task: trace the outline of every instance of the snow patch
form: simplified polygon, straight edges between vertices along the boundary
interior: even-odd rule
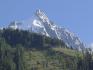
[[[33,23],[33,25],[38,27],[43,28],[43,27],[40,21],[36,20],[34,20]]]

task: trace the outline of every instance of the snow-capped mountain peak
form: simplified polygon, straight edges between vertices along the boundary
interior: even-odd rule
[[[43,11],[39,9],[40,10],[37,10],[35,14],[35,18],[33,20],[30,24],[29,26],[31,26],[29,30],[34,31],[32,32],[38,33],[42,35],[45,35],[52,38],[57,38],[64,41],[67,46],[74,49],[80,50],[84,49],[84,45],[80,40],[74,33],[63,27],[60,27],[58,26],[48,18],[48,17]]]
[[[73,49],[77,49],[79,50],[85,47],[84,46],[83,44],[77,36],[75,36],[75,34],[67,29],[62,27],[60,27],[55,24],[52,21],[51,22],[47,15],[42,11],[40,9],[36,11],[37,21],[39,21],[42,25],[43,28],[42,28],[43,30],[41,31],[41,28],[38,29],[39,31],[41,31],[40,33],[42,33],[45,34],[46,36],[48,35],[49,37],[56,38],[63,40],[68,45],[68,47],[74,48]],[[40,29],[40,30],[39,29]],[[44,33],[43,32],[44,32]],[[47,35],[46,34],[47,34]]]
[[[42,22],[49,22],[49,20],[45,13],[41,10],[40,9],[36,11],[36,15],[38,16],[41,21],[42,19]]]

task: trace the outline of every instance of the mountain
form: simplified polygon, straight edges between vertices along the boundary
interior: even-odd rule
[[[64,41],[67,45],[68,47],[72,47],[71,48],[80,50],[84,48],[84,45],[77,36],[74,36],[76,35],[68,30],[68,29],[60,27],[53,23],[46,15],[43,11],[39,10],[37,10],[36,13],[36,19],[33,20],[32,25],[32,31],[36,32],[37,33],[43,34],[50,37],[55,38],[57,38]]]
[[[35,14],[35,18],[31,21],[33,22],[30,22],[28,26],[29,26],[28,30],[31,32],[33,32],[43,35],[45,35],[52,38],[56,38],[64,41],[65,43],[69,48],[74,48],[72,49],[79,50],[80,51],[84,49],[84,45],[76,35],[72,32],[71,32],[67,29],[66,28],[57,26],[54,22],[51,21],[48,17],[43,11],[39,9],[40,10],[37,10]],[[11,28],[17,29],[18,28],[17,23],[19,25],[19,22],[16,22],[15,24],[14,22],[14,26],[13,28],[13,23],[12,23],[8,26]],[[26,22],[25,24],[27,24]],[[22,27],[22,24],[21,25]]]
[[[4,30],[0,30],[0,70],[93,70],[93,62],[92,57],[89,53],[85,54],[83,54],[83,53],[72,49],[66,48],[66,45],[61,41],[57,39],[53,39],[48,37],[27,31],[23,30],[20,30],[16,29],[18,30],[6,29],[2,29]],[[62,47],[59,46],[61,45]],[[55,46],[57,47],[54,47]]]

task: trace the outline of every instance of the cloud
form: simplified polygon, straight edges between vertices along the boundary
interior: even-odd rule
[[[93,43],[91,43],[90,47],[93,47]]]
[[[91,42],[90,47],[92,50],[93,52],[93,42],[92,44]]]

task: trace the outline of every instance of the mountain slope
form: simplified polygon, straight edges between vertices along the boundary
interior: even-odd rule
[[[57,39],[53,39],[42,35],[38,35],[38,34],[22,30],[5,29],[1,30],[0,31],[0,70],[93,70],[93,61],[92,56],[90,52],[86,51],[86,53],[84,53],[74,50],[67,48],[66,49],[66,45],[61,41]]]
[[[50,20],[49,19],[43,11],[39,10],[37,10],[35,14],[35,18],[31,21],[33,22],[28,23],[28,26],[29,26],[28,30],[31,32],[39,33],[40,34],[45,35],[52,38],[56,38],[64,41],[69,48],[74,48],[72,49],[79,50],[80,51],[84,49],[84,45],[76,35],[75,37],[75,34],[71,32],[67,29],[62,27],[60,27],[55,24]],[[23,24],[27,24],[27,23],[23,23]],[[16,24],[15,27],[17,27]],[[15,23],[18,24],[20,23]]]
[[[0,30],[0,70],[85,70],[83,69],[78,69],[84,66],[80,65],[82,66],[78,67],[80,62],[77,60],[81,60],[83,58],[82,53],[77,51],[66,48],[64,42],[63,44],[57,39],[53,39],[45,36],[45,37],[41,35],[35,34],[37,33],[33,33],[26,31],[19,30],[3,29],[5,30]],[[59,46],[61,45],[62,47]],[[54,47],[55,46],[57,47]]]
[[[77,36],[74,35],[74,33],[70,32],[68,29],[60,27],[55,24],[50,20],[49,19],[45,14],[43,11],[39,10],[37,10],[36,13],[36,19],[33,20],[32,27],[31,26],[33,32],[35,29],[35,32],[48,36],[53,38],[57,38],[64,41],[67,45],[67,46],[71,48],[80,50],[84,49],[84,45]]]

